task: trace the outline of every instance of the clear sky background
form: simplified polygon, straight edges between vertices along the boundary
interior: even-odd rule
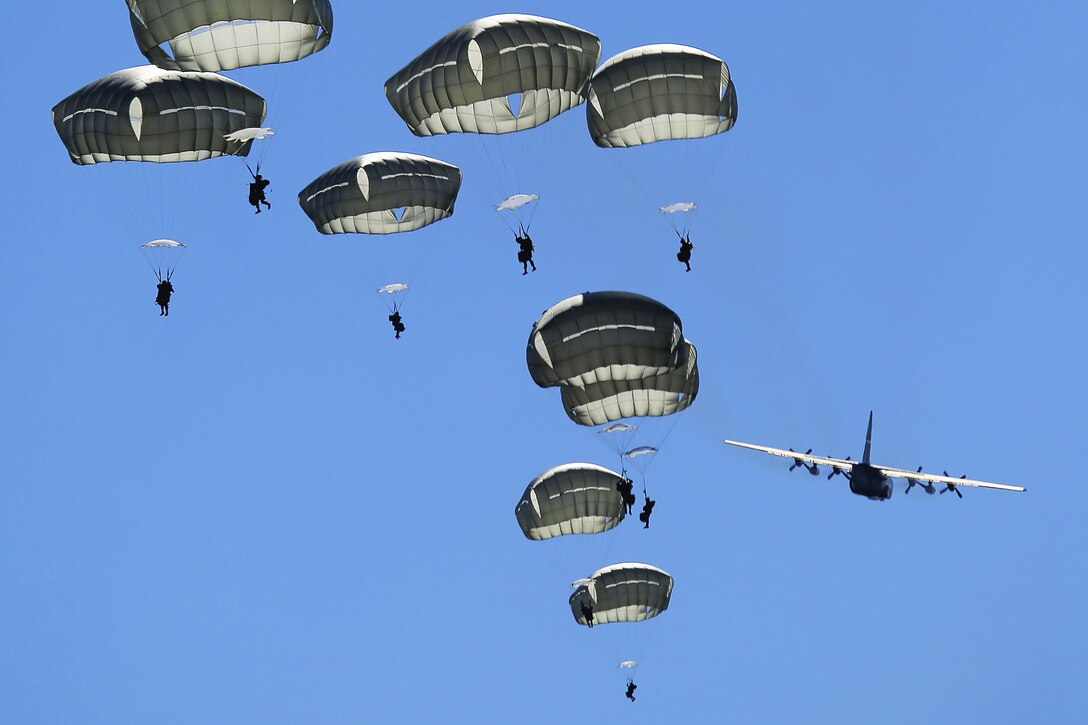
[[[100,75],[142,63],[122,2],[40,4],[4,40],[4,243],[0,245],[0,721],[7,722],[831,722],[1079,722],[1088,706],[1084,570],[1085,171],[1084,4],[796,3],[336,3],[331,46],[302,62],[229,73],[268,98],[275,137],[261,147],[273,209],[255,217],[245,200],[247,173],[238,159],[219,159],[178,172],[139,164],[71,165],[48,117],[53,104]],[[699,210],[691,274],[675,262],[676,239],[639,183],[589,140],[581,107],[559,118],[544,152],[553,161],[533,227],[539,272],[523,278],[510,234],[492,207],[502,194],[477,139],[413,137],[384,99],[383,81],[448,30],[483,15],[534,12],[587,28],[602,38],[604,58],[639,44],[677,41],[725,58],[739,90],[739,123],[712,148],[718,163]],[[609,288],[645,293],[676,309],[699,352],[702,392],[674,427],[647,478],[658,503],[649,532],[629,522],[597,541],[527,542],[512,512],[526,484],[547,467],[580,459],[615,466],[612,452],[563,415],[557,394],[536,388],[524,367],[525,339],[541,311],[569,294]],[[404,238],[318,235],[294,198],[318,174],[351,156],[380,149],[419,152],[459,164],[465,179],[454,217]],[[915,492],[879,504],[850,495],[844,482],[786,473],[786,462],[722,445],[722,437],[859,457],[869,410],[875,410],[874,460],[1028,486],[1027,494],[966,490],[964,500]],[[676,577],[670,610],[646,625],[581,628],[567,609],[570,579],[623,560],[650,561]],[[420,244],[404,339],[394,340],[365,255]],[[159,318],[141,243],[165,235],[188,242],[169,319]],[[640,658],[638,702],[626,702],[618,660]]]

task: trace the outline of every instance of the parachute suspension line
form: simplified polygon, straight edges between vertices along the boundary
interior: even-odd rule
[[[499,188],[499,192],[503,199],[510,196],[505,185],[503,177],[500,173],[491,154],[484,141],[481,134],[469,134],[475,136],[480,147],[488,161],[492,176]],[[516,231],[511,223],[503,213],[499,212],[498,214],[511,233],[516,235]]]
[[[647,203],[649,208],[656,209],[660,206],[660,202],[655,200],[651,195],[645,183],[633,172],[624,166],[621,162],[614,154],[610,153],[609,157],[618,170],[638,189]],[[662,220],[664,224],[675,231],[676,227],[674,223],[667,218]],[[670,215],[658,214],[658,216],[665,217]]]
[[[430,227],[409,232],[409,238],[405,241],[424,247],[421,249],[417,248],[414,253],[408,254],[408,269],[409,279],[404,280],[409,284],[418,278],[422,271],[427,268],[435,254],[441,249],[446,249],[440,238],[429,240],[424,237],[428,236],[443,235],[442,230]]]
[[[143,255],[149,267],[160,283],[162,280],[161,268],[157,267],[153,264],[151,260],[147,254]]]
[[[564,159],[558,152],[561,147],[557,145],[556,140],[559,136],[557,130],[552,127],[565,117],[561,116],[543,124],[537,129],[543,129],[539,134],[539,140],[535,154],[537,165],[531,178],[539,179],[539,188],[530,190],[538,195],[538,199],[533,202],[526,224],[526,231],[530,227],[541,204],[555,168],[560,165]],[[550,148],[551,154],[547,153]]]
[[[396,301],[384,301],[385,306],[386,306],[388,311],[392,314],[398,311],[398,307]]]
[[[137,172],[131,168],[133,164],[145,165],[138,162],[125,162],[120,168],[110,169],[116,177],[129,177],[135,175],[143,190],[144,198],[140,199],[140,194],[123,193],[116,182],[120,181],[127,186],[131,179],[125,178],[118,178],[101,183],[92,185],[91,192],[109,196],[109,201],[125,208],[128,213],[114,215],[114,220],[123,219],[125,223],[116,230],[119,235],[127,238],[147,240],[149,231],[145,228],[150,210],[149,186],[143,170]],[[101,203],[102,208],[107,208],[111,204]],[[94,174],[84,177],[91,181]]]
[[[273,73],[273,80],[272,89],[267,98],[267,108],[274,108],[278,107],[277,100],[281,82],[281,76],[285,75],[286,68],[277,68],[277,72]],[[261,141],[257,155],[258,174],[260,165],[264,162],[269,151],[268,144]],[[252,153],[253,146],[259,142],[255,139],[250,142],[250,149]]]
[[[644,661],[646,652],[653,640],[656,621],[651,620],[635,623],[614,623],[594,626],[588,638],[593,642],[594,649],[609,669],[614,669],[618,660],[633,660],[640,663]]]
[[[142,199],[142,203],[147,204],[150,208],[139,209],[131,218],[141,220],[152,230],[140,229],[141,236],[164,237],[169,237],[166,224],[166,185],[164,177],[168,176],[171,169],[164,169],[160,163],[141,161],[134,161],[139,170],[137,174],[140,178],[141,193],[136,195],[137,199]],[[155,226],[157,220],[158,227]]]
[[[705,140],[715,144],[719,147],[713,153],[709,154],[710,158],[704,165],[702,176],[695,188],[695,192],[692,201],[698,205],[704,197],[724,152],[725,144],[724,134],[720,134]]]
[[[165,185],[160,183],[158,185],[160,201],[159,205],[160,217],[160,227],[158,236],[163,237],[168,236],[165,217],[166,205],[166,200]]]
[[[509,196],[504,180],[503,176],[499,171],[492,156],[490,151],[484,142],[482,134],[469,134],[476,137],[481,149],[484,153],[487,159],[493,175],[500,189],[500,192],[504,198]],[[503,165],[503,172],[506,173],[505,162]]]
[[[519,182],[519,193],[535,193],[539,197],[533,202],[525,224],[527,230],[531,225],[537,209],[541,202],[544,195],[544,187],[547,183],[548,177],[556,162],[554,158],[550,159],[551,163],[546,163],[545,154],[549,148],[555,150],[552,141],[554,134],[552,127],[559,119],[552,119],[529,131],[536,134],[536,142],[532,144],[525,144],[525,155],[531,148],[532,154],[533,167],[529,169],[530,160],[523,157],[523,169],[528,169],[525,178],[518,180],[523,181],[535,180],[540,185],[536,188],[527,188]]]
[[[662,448],[674,430],[678,421],[675,414],[667,416],[672,419],[665,426],[665,435],[661,438],[657,444],[658,449]]]
[[[517,236],[519,231],[519,230],[515,228],[512,222],[509,217],[498,211],[498,214],[504,223],[508,228],[513,235]]]

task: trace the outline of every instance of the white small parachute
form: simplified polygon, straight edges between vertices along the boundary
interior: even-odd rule
[[[224,139],[228,141],[240,143],[255,140],[262,140],[267,137],[275,135],[275,131],[267,127],[249,127],[224,135]]]
[[[511,210],[517,209],[539,199],[539,195],[533,194],[522,194],[518,193],[508,197],[499,203],[496,207],[496,211]]]
[[[624,669],[624,670],[637,668],[639,662],[632,660],[627,660],[619,663],[617,666],[620,669]]]
[[[659,208],[661,213],[666,214],[671,214],[679,212],[684,213],[689,212],[695,209],[697,205],[693,202],[676,202]]]
[[[388,284],[381,287],[376,290],[378,294],[389,294],[391,295],[400,292],[405,291],[409,289],[409,285],[404,283],[391,283],[393,284]]]
[[[639,447],[626,451],[622,455],[624,458],[633,459],[643,456],[655,454],[659,451],[657,448],[650,446],[639,446]]]
[[[169,280],[173,274],[187,248],[187,244],[171,239],[161,238],[147,242],[140,247],[148,264],[159,281]]]
[[[641,473],[644,479],[648,470],[655,459],[658,452],[658,448],[648,445],[644,445],[621,452],[621,458],[626,461],[625,466],[629,465]]]
[[[145,244],[140,248],[183,248],[187,246],[183,243],[169,239],[156,239]]]
[[[638,425],[623,423],[614,423],[604,428],[597,431],[598,438],[613,451],[617,456],[621,456],[625,451],[629,449],[638,429]]]

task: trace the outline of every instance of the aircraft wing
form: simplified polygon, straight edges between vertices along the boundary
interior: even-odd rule
[[[1027,489],[1020,486],[920,472],[877,465],[872,465],[884,475],[893,478],[911,479],[918,481],[995,489],[1022,492]],[[808,454],[789,450],[729,440],[724,440],[725,443],[793,460],[798,460],[808,464],[817,464],[849,471],[858,462]]]
[[[735,441],[726,439],[725,443],[732,445],[759,451],[793,460],[799,460],[809,464],[819,464],[831,467],[836,467],[848,472],[858,462],[808,454],[789,450]]]
[[[1022,492],[1027,489],[1019,486],[985,481],[912,471],[875,465],[880,472],[886,476],[896,478],[912,479],[916,481],[922,481],[938,483],[952,484],[956,486],[968,486]]]

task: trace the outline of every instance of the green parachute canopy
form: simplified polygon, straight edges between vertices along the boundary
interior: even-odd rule
[[[737,117],[737,97],[728,67],[720,58],[701,50],[683,45],[657,44],[643,46],[625,51],[609,59],[593,75],[588,88],[587,119],[593,143],[606,148],[629,147],[669,140],[702,138],[722,133],[733,127]]]
[[[319,51],[330,43],[333,26],[333,13],[329,0],[127,0],[134,36],[141,51],[154,65],[171,70],[206,71],[228,70],[248,66],[296,61]]]
[[[377,152],[362,155],[346,161],[327,171],[304,188],[298,195],[300,206],[322,234],[354,233],[385,234],[415,230],[452,215],[462,178],[460,169],[443,161],[420,155],[396,152]]]
[[[623,520],[626,510],[617,486],[625,479],[614,471],[591,463],[569,463],[551,468],[534,478],[527,487],[515,509],[517,521],[525,537],[532,540],[543,540],[563,535],[601,533],[613,528]]]
[[[694,401],[699,389],[699,377],[697,365],[697,353],[694,345],[685,340],[687,348],[686,362],[682,367],[662,374],[629,380],[607,380],[583,386],[564,386],[560,387],[562,404],[569,417],[581,425],[596,426],[631,417],[651,417],[666,416],[684,410]]]
[[[622,622],[641,622],[657,616],[669,607],[673,586],[673,578],[665,571],[652,565],[635,562],[628,562],[613,565],[597,570],[589,577],[576,583],[577,587],[568,599],[571,611],[577,623],[583,625],[589,624],[582,610],[584,605],[592,610],[594,624],[602,624]]]
[[[78,90],[57,104],[51,111],[54,125],[74,164],[84,165],[113,161],[183,162],[201,160],[224,155],[247,156],[253,139],[232,140],[227,138],[244,130],[261,126],[268,108],[265,100],[250,89],[224,76],[213,73],[173,71],[149,65],[116,71]]]
[[[391,77],[385,84],[386,98],[416,136],[456,133],[504,134],[536,127],[584,101],[581,94],[600,57],[600,40],[592,33],[556,20],[524,14],[503,14],[478,19],[448,33]]]
[[[695,347],[684,338],[680,318],[672,310],[653,299],[635,293],[611,292],[588,292],[565,299],[548,309],[533,326],[527,345],[526,360],[531,377],[539,387],[559,387],[564,411],[573,421],[586,426],[600,425],[630,417],[661,417],[683,410],[693,402],[698,391],[698,374]]]

